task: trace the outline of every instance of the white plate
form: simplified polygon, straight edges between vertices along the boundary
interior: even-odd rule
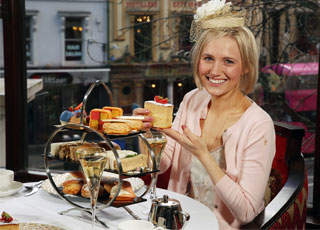
[[[4,190],[0,190],[0,197],[4,197],[12,195],[19,191],[22,188],[23,184],[21,182],[15,181],[9,186],[10,187]]]
[[[135,177],[132,177],[124,179],[125,181],[129,181],[131,185],[134,192],[136,192],[141,189],[144,185],[144,181],[140,178]],[[53,179],[57,187],[61,187],[66,180],[74,179],[74,178],[71,174],[67,173],[65,173],[63,174],[54,176]],[[51,194],[57,195],[57,193],[55,189],[52,186],[48,178],[43,183],[41,188]],[[118,176],[118,174],[111,173],[107,172],[103,172],[103,177],[111,178],[109,177],[117,178]]]

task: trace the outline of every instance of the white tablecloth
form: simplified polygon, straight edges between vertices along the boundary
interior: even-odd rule
[[[58,226],[67,230],[91,229],[91,217],[84,214],[77,210],[72,211],[67,214],[62,216],[57,213],[59,212],[74,207],[57,196],[48,193],[41,189],[34,195],[25,198],[24,194],[28,191],[23,187],[19,192],[8,197],[4,197],[0,198],[0,212],[5,211],[7,212],[22,223],[33,223],[48,224]],[[182,210],[188,212],[190,215],[190,219],[186,226],[185,230],[214,229],[218,229],[218,223],[216,218],[212,211],[197,201],[183,195],[165,190],[157,189],[158,196],[161,197],[166,194],[171,198],[177,199],[181,202]],[[97,211],[97,216],[108,225],[110,230],[117,230],[118,224],[126,220],[134,219],[122,208],[107,207],[105,209]],[[148,201],[128,206],[136,214],[141,218],[145,220],[149,217],[142,211],[150,209],[151,203],[148,198]],[[106,229],[97,223],[96,226],[98,230]],[[149,197],[148,193],[145,197]]]

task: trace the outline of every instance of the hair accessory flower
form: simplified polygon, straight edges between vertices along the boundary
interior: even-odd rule
[[[197,41],[201,35],[204,30],[215,28],[219,29],[220,28],[229,28],[240,27],[245,25],[245,17],[246,13],[245,10],[239,11],[232,11],[232,2],[226,2],[226,0],[210,0],[197,9],[195,16],[194,14],[194,19],[191,26],[190,33],[190,41]]]
[[[218,15],[220,10],[221,10],[225,7],[229,7],[231,6],[231,2],[226,3],[225,0],[212,0],[214,1],[210,1],[207,3],[198,8],[194,17],[195,20],[198,21],[205,18],[209,18],[215,15]]]

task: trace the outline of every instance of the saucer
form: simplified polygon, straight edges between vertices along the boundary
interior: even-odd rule
[[[14,181],[9,187],[5,189],[1,189],[0,192],[0,197],[4,197],[9,196],[16,193],[17,192],[22,188],[23,184],[20,182]]]

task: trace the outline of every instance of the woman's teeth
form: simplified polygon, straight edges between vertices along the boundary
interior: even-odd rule
[[[225,80],[220,80],[210,79],[209,77],[209,81],[215,84],[219,84],[225,82]]]

